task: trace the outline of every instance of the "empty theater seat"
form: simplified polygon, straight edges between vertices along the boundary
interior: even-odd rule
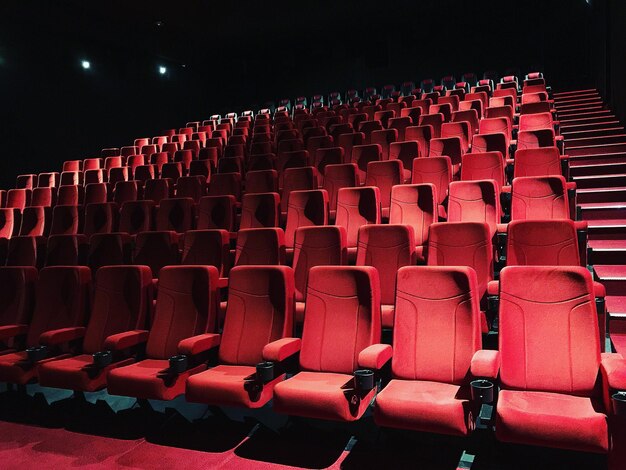
[[[489,227],[486,223],[472,222],[448,222],[444,223],[435,223],[430,226],[427,261],[429,266],[465,266],[473,268],[476,273],[478,282],[478,292],[481,303],[481,309],[486,312],[488,305],[488,285],[494,279],[492,238]],[[485,314],[483,318],[482,331],[487,333],[496,312],[489,312],[489,317]]]
[[[347,236],[348,259],[353,262],[356,258],[356,251],[358,240],[358,231],[361,226],[369,224],[381,224],[380,197],[380,192],[377,187],[367,186],[356,188],[341,188],[338,193],[337,204],[337,210],[335,224],[345,228]]]
[[[285,232],[285,242],[288,255],[293,252],[295,234],[298,228],[308,226],[319,226],[328,224],[329,205],[328,194],[324,189],[319,190],[299,191],[293,191],[290,193],[286,219]]]
[[[490,233],[492,237],[496,234],[501,218],[500,199],[500,191],[494,180],[477,180],[475,181],[461,181],[451,182],[449,186],[448,208],[447,214],[449,222],[477,222],[486,223],[490,229]]]
[[[206,371],[193,375],[187,379],[186,397],[189,401],[218,405],[260,408],[271,399],[274,386],[285,378],[285,374],[281,369],[281,362],[297,351],[294,347],[291,351],[285,339],[293,335],[293,306],[294,282],[292,269],[285,266],[239,266],[230,271],[229,294],[223,331],[219,337],[218,365]],[[264,361],[275,361],[272,376],[266,381],[257,376],[255,365]],[[299,345],[300,339],[291,339],[293,346]]]
[[[415,240],[412,227],[408,225],[365,225],[360,228],[358,235],[358,242],[356,262],[356,266],[374,266],[378,271],[380,280],[381,314],[382,328],[394,328],[394,306],[396,286],[396,274],[399,268],[416,264]]]
[[[378,274],[374,267],[315,266],[309,273],[307,299],[299,360],[300,372],[275,386],[273,408],[276,412],[305,417],[339,421],[354,421],[361,417],[374,397],[375,389],[356,389],[353,374],[359,367],[379,371],[391,357],[391,346],[380,344],[380,300]]]
[[[413,228],[414,239],[416,247],[416,258],[418,262],[425,263],[426,250],[430,225],[438,220],[438,206],[436,198],[436,190],[433,184],[425,183],[426,184],[406,185],[397,185],[392,188],[389,223],[407,225]]]
[[[37,353],[30,353],[23,349],[0,355],[0,381],[24,385],[38,377],[38,365],[54,358],[63,358],[75,348],[74,341],[84,334],[84,326],[88,318],[91,283],[91,273],[88,267],[64,267],[58,266],[45,268],[40,271],[35,294],[35,308],[27,331],[22,333],[26,333],[25,348],[39,348]],[[15,332],[7,337],[14,337],[19,332]]]
[[[392,379],[377,396],[374,417],[378,425],[402,429],[462,436],[469,434],[473,427],[470,398],[470,370],[475,354],[481,349],[479,296],[476,275],[473,269],[465,267],[420,267],[402,267],[397,273],[397,285],[392,367]]]
[[[507,267],[501,273],[499,333],[499,347],[501,363],[499,370],[500,389],[496,410],[496,436],[499,441],[588,452],[608,453],[611,437],[606,417],[613,413],[608,398],[612,392],[609,387],[623,386],[624,363],[620,356],[612,354],[600,355],[598,320],[593,294],[592,280],[589,271],[581,267]],[[546,355],[545,344],[550,341],[550,353]],[[601,371],[603,380],[597,381]]]
[[[169,400],[184,393],[186,380],[189,376],[206,369],[207,352],[219,343],[212,340],[216,326],[218,271],[214,266],[167,266],[160,273],[154,320],[146,341],[145,358],[139,362],[109,371],[107,380],[109,393],[145,399]],[[177,355],[180,362],[180,355],[185,356],[184,364],[177,370],[170,365],[170,358],[175,361]]]
[[[240,224],[240,229],[247,229],[267,227],[275,227],[279,226],[280,220],[279,216],[280,196],[274,192],[262,193],[245,194],[242,199],[241,217]]]
[[[0,307],[0,353],[9,347],[16,348],[22,347],[23,337],[28,331],[28,326],[31,320],[35,303],[35,291],[38,273],[36,268],[23,266],[7,267],[1,266],[0,271],[0,294],[3,301]]]
[[[237,231],[237,236],[234,266],[245,265],[274,265],[285,264],[286,256],[284,233],[282,229],[278,228],[256,228],[252,229],[245,229]]]
[[[82,353],[72,357],[45,363],[39,366],[39,382],[45,386],[91,392],[106,387],[106,376],[111,369],[132,363],[138,346],[145,342],[148,336],[146,328],[152,304],[152,276],[149,268],[145,266],[107,266],[97,272],[95,281],[93,306],[89,322],[82,338]],[[111,363],[104,365],[98,363],[94,355],[110,350],[112,357]]]

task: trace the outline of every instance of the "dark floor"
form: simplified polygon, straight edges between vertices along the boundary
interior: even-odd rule
[[[145,469],[174,467],[187,469],[214,468],[236,468],[240,470],[256,468],[343,468],[348,469],[413,468],[438,470],[463,468],[461,461],[471,462],[472,454],[477,454],[472,469],[606,469],[606,457],[525,447],[495,445],[488,434],[482,446],[477,441],[378,428],[374,425],[370,412],[359,422],[348,425],[290,418],[273,413],[270,406],[253,412],[231,409],[221,409],[186,403],[182,397],[169,403],[150,401],[151,407],[139,407],[134,399],[109,395],[105,392],[87,394],[84,401],[73,399],[71,392],[31,385],[27,395],[1,390],[0,399],[0,468],[130,468]]]

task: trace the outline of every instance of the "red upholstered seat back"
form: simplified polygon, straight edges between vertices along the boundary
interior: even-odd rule
[[[292,269],[285,266],[239,266],[231,270],[229,280],[229,292],[226,316],[219,352],[219,361],[228,364],[255,365],[262,360],[262,350],[265,345],[283,337],[291,336],[293,328],[294,278]]]
[[[51,330],[71,327],[84,326],[88,316],[90,300],[91,278],[91,270],[84,266],[70,267],[46,267],[40,271],[36,289],[35,308],[26,339],[27,347],[39,345],[39,338],[42,333]]]
[[[392,370],[394,377],[409,380],[422,380],[459,384],[467,380],[470,363],[474,353],[481,347],[479,296],[476,274],[472,268],[464,267],[446,267],[412,266],[402,268],[398,271],[394,329]]]
[[[500,219],[501,213],[500,206],[499,189],[493,180],[480,180],[476,181],[459,181],[450,183],[449,189],[448,210],[448,222],[480,222],[489,224],[491,234],[495,234]]]
[[[380,341],[381,326],[380,301],[378,273],[374,267],[318,266],[311,269],[309,275],[300,361],[303,370],[352,374],[358,367],[357,359],[360,352],[365,348]]]
[[[507,265],[580,266],[580,260],[576,229],[574,222],[570,220],[526,220],[512,221],[508,227],[507,250]]]
[[[178,353],[177,346],[182,339],[201,334],[214,331],[218,298],[217,294],[218,272],[214,266],[166,266],[160,272],[157,301],[155,315],[146,348],[146,354],[149,358],[166,359]]]
[[[489,227],[486,223],[470,222],[448,222],[432,224],[430,228],[428,262],[428,266],[466,266],[471,267],[476,271],[480,296],[482,297],[486,290],[488,281],[493,280],[493,251]]]
[[[511,220],[570,219],[569,206],[565,180],[563,176],[550,176],[546,177],[522,177],[513,179],[512,187]]]
[[[593,294],[593,286],[590,271],[581,267],[565,267],[511,266],[501,272],[500,285],[499,349],[501,353],[500,375],[502,387],[509,389],[546,391],[588,396],[592,394],[597,380],[600,357],[600,348],[597,316]]]
[[[414,237],[416,245],[423,245],[428,239],[428,234],[430,225],[437,220],[438,208],[437,210],[436,190],[433,184],[426,183],[422,184],[402,185],[397,185],[392,188],[389,224],[403,224],[413,226]]]
[[[145,329],[152,303],[152,273],[148,266],[105,266],[97,271],[92,312],[86,332],[83,344],[83,351],[88,354],[92,354],[101,350],[105,339],[111,335],[126,331],[138,329]]]
[[[372,266],[377,268],[380,280],[381,304],[392,305],[394,301],[396,276],[397,270],[401,267],[416,264],[415,242],[412,227],[405,225],[386,225],[367,225],[360,228],[358,236],[358,242],[356,262],[357,266]]]

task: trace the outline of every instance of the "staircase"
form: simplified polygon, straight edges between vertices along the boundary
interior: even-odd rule
[[[560,125],[560,129],[565,141],[565,152],[570,158],[570,176],[577,184],[577,200],[582,219],[588,221],[590,257],[589,263],[593,265],[595,278],[605,286],[607,292],[606,305],[609,315],[611,340],[616,351],[626,355],[626,129],[605,105],[596,89],[586,89],[553,94]]]

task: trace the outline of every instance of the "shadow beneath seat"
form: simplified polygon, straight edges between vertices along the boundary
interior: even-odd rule
[[[393,429],[381,429],[377,439],[373,441],[360,439],[353,447],[341,465],[341,469],[368,469],[391,468],[402,469],[417,468],[427,470],[455,470],[463,453],[466,442],[463,438],[459,438]]]
[[[252,430],[256,424],[253,420],[237,421],[230,420],[223,415],[215,415],[190,422],[175,410],[167,409],[169,419],[160,427],[152,430],[146,434],[146,441],[156,444],[213,453],[223,453],[231,450],[241,443]]]
[[[254,434],[235,450],[235,454],[239,457],[255,461],[306,468],[325,468],[334,464],[340,457],[351,437],[350,433],[333,429],[319,429],[304,421],[292,419],[289,425],[278,433],[276,433],[265,427],[261,426]]]
[[[66,419],[65,415],[57,410],[49,406],[43,394],[38,393],[33,396],[21,392],[5,391],[0,394],[0,421],[4,421],[50,428],[59,428],[63,427]]]

